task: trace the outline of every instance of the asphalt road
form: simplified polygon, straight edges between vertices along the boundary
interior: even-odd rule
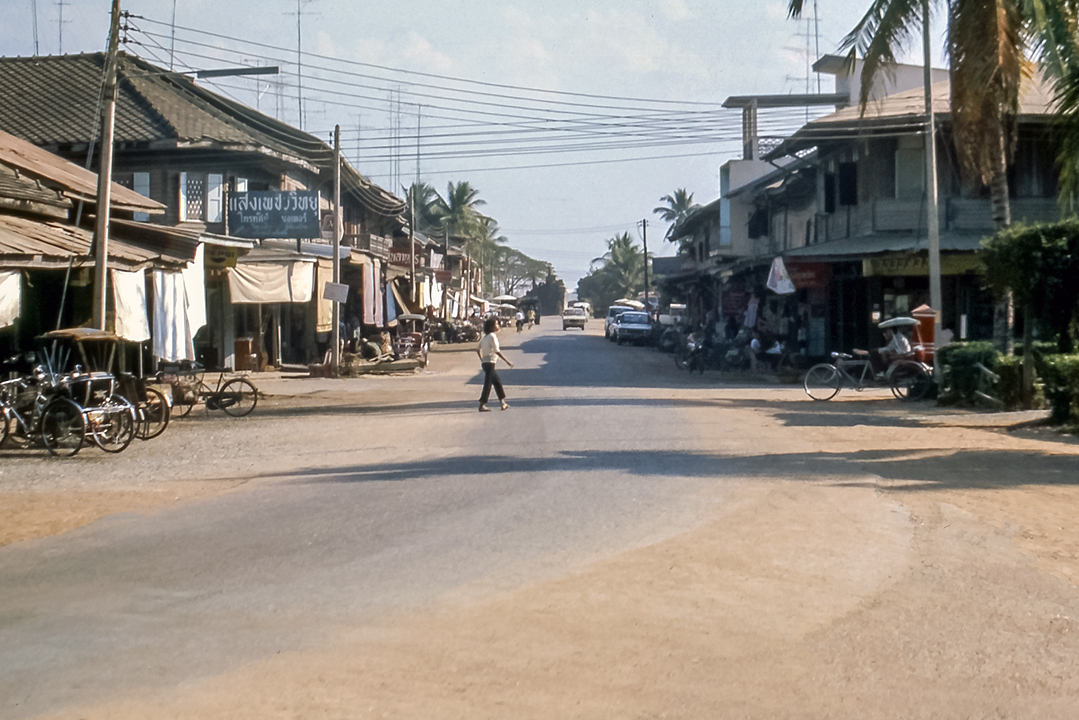
[[[745,699],[746,717],[894,717],[970,715],[980,717],[1065,717],[1079,687],[1074,579],[1079,571],[1079,536],[1071,532],[1077,448],[1047,436],[1026,438],[980,429],[927,427],[919,416],[944,412],[927,403],[903,406],[884,392],[846,393],[831,403],[813,403],[796,389],[683,373],[666,354],[606,343],[598,320],[585,332],[561,330],[550,320],[526,333],[502,332],[503,348],[518,367],[502,371],[512,408],[476,413],[481,377],[472,347],[452,346],[431,354],[431,371],[405,377],[263,382],[271,394],[249,418],[234,420],[198,414],[116,457],[89,450],[65,461],[7,452],[0,470],[0,502],[6,493],[162,492],[198,479],[222,489],[147,511],[112,514],[70,532],[0,547],[0,719],[39,716],[106,717],[154,715],[127,698],[188,698],[198,686],[245,717],[356,716],[349,687],[388,717],[506,717],[504,700],[536,717],[625,717],[617,708],[683,708],[683,717],[715,717]],[[448,609],[481,613],[459,627],[438,625],[381,669],[357,661],[335,683],[322,677],[354,659],[400,619]],[[473,677],[465,686],[439,652],[469,644]],[[212,703],[176,716],[241,716]],[[338,654],[301,672],[295,664],[332,646]],[[483,640],[487,608],[501,608],[493,641]],[[277,685],[301,676],[285,703],[273,705]],[[416,675],[451,674],[419,692]],[[248,695],[230,697],[246,672]],[[503,680],[521,695],[500,696]],[[259,685],[259,668],[277,668]]]
[[[72,533],[0,549],[0,717],[17,718],[103,699],[136,687],[173,686],[267,654],[319,645],[345,628],[376,623],[384,614],[462,594],[482,593],[561,574],[601,556],[664,538],[692,526],[702,511],[701,488],[711,482],[709,464],[684,453],[696,444],[678,414],[686,398],[663,398],[667,389],[693,387],[694,379],[679,374],[669,357],[645,348],[618,347],[603,340],[594,321],[589,334],[562,331],[549,322],[523,334],[503,331],[503,346],[518,367],[502,370],[512,406],[508,412],[475,413],[479,382],[474,353],[463,347],[433,355],[433,375],[390,379],[360,395],[325,396],[298,408],[268,403],[244,426],[216,419],[211,442],[229,453],[231,432],[273,439],[261,461],[242,462],[254,479],[231,493],[153,513],[111,516]],[[183,459],[192,443],[161,444],[149,472],[164,472],[170,450]],[[142,472],[139,465],[117,465],[119,472]],[[125,456],[92,462],[138,462]],[[80,473],[74,462],[60,472]]]

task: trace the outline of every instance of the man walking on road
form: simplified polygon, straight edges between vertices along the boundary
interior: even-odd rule
[[[505,399],[505,393],[495,367],[497,359],[501,358],[511,369],[515,366],[501,353],[497,335],[499,327],[497,318],[491,317],[484,322],[484,333],[477,348],[477,354],[480,358],[482,368],[485,374],[483,390],[479,402],[479,412],[486,412],[490,410],[486,406],[493,385],[500,402],[502,410],[506,410],[509,406]]]

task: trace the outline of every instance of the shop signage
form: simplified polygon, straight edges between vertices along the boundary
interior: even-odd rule
[[[323,299],[339,303],[345,303],[347,300],[349,288],[347,284],[327,282],[324,285]]]
[[[445,285],[450,283],[452,278],[450,270],[435,270],[435,278],[436,282],[440,283]]]
[[[929,276],[928,257],[918,254],[896,254],[863,259],[863,276]],[[972,254],[952,255],[941,255],[941,275],[956,275],[969,273],[984,274],[984,265],[978,257]]]
[[[299,191],[250,191],[231,193],[228,203],[228,221],[229,235],[253,239],[276,238],[303,239],[321,237],[319,201],[319,192]]]
[[[406,267],[411,267],[411,262],[412,254],[407,250],[392,250],[389,254],[388,263],[394,265]],[[417,256],[417,266],[421,265],[419,256]]]
[[[238,252],[237,248],[233,247],[226,247],[214,245],[205,245],[205,256],[204,265],[209,268],[229,268],[236,267]]]
[[[786,267],[789,276],[796,289],[821,288],[827,287],[831,276],[831,265],[827,263],[811,263],[797,262],[790,260]]]

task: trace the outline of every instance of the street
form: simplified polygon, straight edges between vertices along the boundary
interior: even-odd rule
[[[665,353],[607,343],[595,319],[582,334],[549,318],[531,331],[499,333],[515,369],[500,368],[511,409],[476,412],[482,378],[473,344],[438,347],[427,371],[405,377],[253,380],[268,394],[248,419],[197,413],[170,426],[162,437],[111,457],[91,448],[66,461],[31,451],[1,451],[0,511],[0,718],[660,718],[1072,717],[1079,698],[1079,530],[1079,444],[1046,428],[1008,432],[932,403],[900,404],[887,391],[843,392],[831,403],[812,403],[799,387],[681,372]]]

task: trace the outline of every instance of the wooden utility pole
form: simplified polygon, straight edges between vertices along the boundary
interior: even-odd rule
[[[417,301],[416,266],[415,239],[416,212],[415,203],[415,196],[416,186],[414,185],[410,194],[411,211],[410,222],[410,269],[411,299],[414,305]]]
[[[113,0],[109,44],[106,58],[100,157],[96,203],[96,220],[94,240],[96,261],[93,312],[93,325],[104,331],[106,322],[106,303],[108,243],[111,197],[111,183],[117,87],[117,63],[121,9],[119,0]]]
[[[342,235],[341,190],[341,156],[340,125],[336,125],[334,132],[334,165],[333,240],[332,247],[333,251],[332,268],[333,283],[340,284],[340,247]],[[340,337],[340,303],[335,301],[332,303],[331,360],[331,371],[335,376],[339,367]]]
[[[926,187],[928,215],[927,221],[930,298],[931,307],[936,313],[934,324],[934,373],[936,381],[940,381],[940,363],[936,361],[936,349],[940,343],[942,328],[941,318],[943,309],[942,304],[940,251],[940,236],[938,202],[937,167],[935,145],[935,123],[932,92],[932,80],[930,30],[930,15],[929,0],[922,0],[923,22],[924,84],[926,115]]]
[[[649,285],[648,262],[647,235],[647,219],[642,219],[642,234],[644,257],[644,286],[645,310],[651,315],[649,300]]]

